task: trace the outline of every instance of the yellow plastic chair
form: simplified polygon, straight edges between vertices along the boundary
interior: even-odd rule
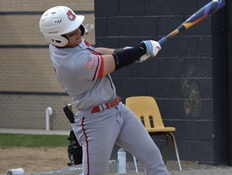
[[[132,110],[141,121],[147,130],[150,135],[165,135],[166,137],[166,141],[165,158],[164,162],[166,165],[168,154],[169,137],[171,137],[173,142],[174,147],[180,171],[182,171],[178,150],[175,137],[172,133],[176,130],[175,127],[168,127],[164,126],[160,111],[157,104],[155,99],[153,97],[147,96],[132,96],[134,97],[130,97],[126,98],[126,106]]]

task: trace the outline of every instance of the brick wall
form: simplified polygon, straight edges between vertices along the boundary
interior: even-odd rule
[[[51,119],[51,129],[69,129],[70,126],[62,110],[63,106],[67,103],[71,103],[70,99],[64,92],[55,75],[49,56],[48,49],[48,45],[42,36],[39,30],[39,20],[43,12],[54,6],[63,5],[71,7],[77,14],[81,14],[85,16],[84,24],[88,27],[90,25],[94,26],[94,0],[81,0],[77,1],[69,0],[53,0],[49,1],[43,0],[33,0],[33,2],[29,0],[9,0],[5,1],[0,1],[0,18],[1,22],[0,29],[1,30],[0,37],[0,101],[0,128],[15,128],[38,129],[45,129],[45,109],[49,106],[53,107],[54,113]],[[89,33],[84,38],[94,45],[95,43],[95,32],[89,28]]]

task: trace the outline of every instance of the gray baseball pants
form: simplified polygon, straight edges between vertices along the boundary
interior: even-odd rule
[[[104,111],[92,114],[88,111],[78,111],[75,116],[75,122],[72,126],[73,131],[74,131],[78,141],[83,149],[83,162],[82,166],[83,170],[82,175],[106,175],[108,170],[109,162],[113,148],[115,143],[133,155],[144,164],[147,175],[169,175],[166,166],[164,165],[160,151],[148,133],[143,125],[140,121],[131,110],[126,107],[123,103],[119,103],[118,106]]]

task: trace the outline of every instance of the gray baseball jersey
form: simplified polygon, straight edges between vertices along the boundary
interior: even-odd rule
[[[72,97],[73,103],[78,110],[75,116],[75,123],[70,124],[83,150],[82,169],[82,175],[106,175],[108,170],[110,156],[115,143],[137,157],[144,165],[147,175],[168,175],[168,172],[162,160],[162,157],[159,150],[142,124],[131,110],[119,101],[115,102],[116,96],[116,91],[110,75],[103,76],[103,68],[104,62],[101,54],[95,52],[95,49],[82,40],[81,44],[73,48],[57,48],[51,45],[49,48],[52,62],[59,80],[66,92]],[[111,106],[102,111],[93,113],[91,109],[97,106],[107,106],[108,102],[113,100],[113,107]]]
[[[78,110],[87,109],[109,101],[116,97],[116,91],[110,75],[104,76],[102,75],[103,71],[103,66],[104,62],[100,54],[96,54],[95,49],[82,39],[82,43],[78,46],[74,48],[67,48],[59,49],[51,45],[49,49],[50,51],[50,56],[57,76],[60,82],[65,90],[72,98],[73,103]]]

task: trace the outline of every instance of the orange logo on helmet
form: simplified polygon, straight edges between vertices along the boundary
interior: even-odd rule
[[[68,17],[71,21],[74,21],[76,17],[76,15],[71,12],[73,11],[69,10],[67,13]]]

